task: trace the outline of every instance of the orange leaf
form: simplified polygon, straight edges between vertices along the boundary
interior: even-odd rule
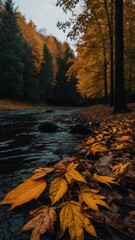
[[[2,204],[12,204],[11,209],[12,209],[17,206],[21,205],[32,200],[33,199],[37,199],[39,197],[46,187],[46,182],[42,179],[36,181],[29,178],[24,181],[25,182],[21,184],[13,190],[7,194],[1,203]]]
[[[68,185],[65,179],[60,178],[56,178],[55,180],[51,182],[50,190],[49,192],[52,204],[53,204],[61,199],[67,190],[68,189]]]
[[[77,164],[76,164],[72,162],[72,163],[69,164],[67,168],[67,170],[65,174],[65,176],[68,182],[71,183],[73,181],[78,181],[86,183],[84,182],[86,182],[82,175],[77,171],[74,169],[79,165]]]
[[[118,184],[114,181],[117,179],[112,177],[106,176],[101,176],[96,173],[94,175],[94,179],[107,185],[111,187],[110,183],[113,184]]]

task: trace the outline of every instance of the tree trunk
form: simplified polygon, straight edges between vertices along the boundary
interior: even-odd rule
[[[124,86],[124,47],[123,28],[123,0],[115,0],[115,104],[113,113],[120,113],[127,112],[128,110],[126,103],[125,91]]]

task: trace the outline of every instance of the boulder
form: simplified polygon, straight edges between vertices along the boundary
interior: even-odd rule
[[[75,125],[69,130],[70,133],[75,134],[79,134],[86,135],[92,133],[91,129],[87,126],[86,126],[81,123],[79,123]]]
[[[51,122],[47,121],[39,125],[38,130],[45,133],[51,133],[56,132],[56,131],[58,127],[54,122]]]

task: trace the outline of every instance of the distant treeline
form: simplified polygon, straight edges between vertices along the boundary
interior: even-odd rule
[[[53,36],[45,36],[37,31],[36,27],[32,21],[26,23],[25,17],[18,13],[14,7],[12,0],[6,0],[0,7],[0,98],[6,98],[17,99],[25,101],[58,104],[62,105],[65,104],[75,104],[79,98],[79,94],[76,90],[76,79],[72,79],[69,81],[66,74],[71,65],[71,61],[75,56],[68,43],[62,43]]]

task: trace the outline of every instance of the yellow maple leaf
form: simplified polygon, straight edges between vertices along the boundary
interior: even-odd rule
[[[119,144],[117,145],[112,149],[115,150],[121,150],[125,148],[125,145],[123,144]]]
[[[31,178],[31,179],[36,180],[45,176],[49,173],[55,170],[54,169],[54,168],[49,167],[51,168],[42,168],[38,167],[40,168],[34,170],[33,173],[32,177]]]
[[[126,171],[127,167],[130,163],[122,164],[124,163],[120,163],[116,165],[112,168],[112,172],[116,174],[117,175],[121,175]]]
[[[52,204],[53,204],[60,200],[63,196],[67,190],[68,189],[68,185],[65,179],[60,178],[56,178],[55,180],[51,182],[50,190],[49,193]]]
[[[84,202],[91,208],[94,210],[99,211],[99,209],[97,205],[100,205],[105,207],[109,209],[110,209],[108,205],[105,201],[102,200],[106,198],[105,197],[101,195],[97,194],[98,192],[97,190],[91,189],[85,186],[82,186],[80,189],[79,200],[81,203]]]
[[[30,179],[27,179],[21,184],[17,187],[7,194],[1,203],[2,204],[12,204],[11,208],[9,209],[12,209],[27,202],[32,200],[33,199],[37,199],[39,197],[46,187],[46,182],[42,179],[36,180],[36,181],[29,178]]]
[[[34,216],[30,221],[23,226],[22,231],[23,232],[25,232],[33,229],[31,236],[31,240],[39,240],[41,235],[43,235],[47,230],[51,233],[55,232],[54,231],[54,226],[57,216],[54,208],[50,208],[47,206],[43,206],[30,212],[30,214]]]
[[[119,183],[115,182],[116,178],[111,177],[107,176],[104,176],[98,175],[96,172],[93,176],[95,180],[103,183],[111,187],[110,183],[111,184],[117,184]]]
[[[117,141],[121,141],[122,142],[126,141],[130,139],[130,136],[128,135],[124,135],[118,138],[116,138]]]
[[[80,203],[73,201],[68,201],[70,202],[65,202],[65,203],[60,213],[60,222],[61,236],[63,236],[63,235],[67,228],[68,228],[70,237],[71,240],[84,240],[84,233],[83,228],[92,235],[96,237],[97,235],[93,225],[92,224],[88,218],[81,213],[81,207]]]
[[[97,152],[105,152],[109,151],[106,146],[102,145],[98,143],[93,143],[92,148],[91,146],[91,151],[94,156]]]
[[[72,163],[69,164],[66,170],[65,176],[68,182],[71,183],[73,181],[78,181],[86,183],[86,182],[82,175],[76,170],[74,169],[79,165],[77,164],[76,164],[72,162]]]

